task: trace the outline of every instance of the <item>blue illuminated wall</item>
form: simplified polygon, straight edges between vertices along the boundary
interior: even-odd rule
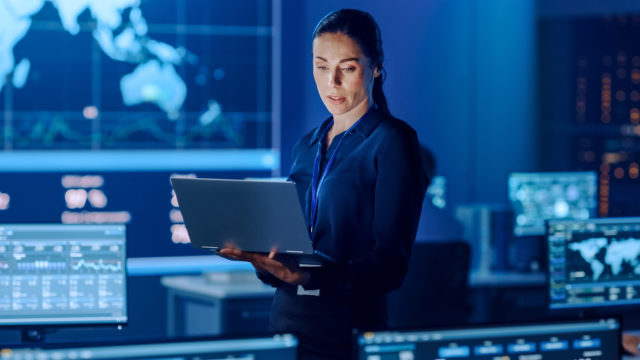
[[[618,0],[604,3],[588,1],[582,6],[577,6],[575,1],[558,2],[540,1],[539,31],[540,43],[539,53],[540,79],[540,122],[546,144],[542,149],[542,157],[545,170],[565,169],[595,171],[598,176],[598,194],[597,217],[634,216],[638,214],[638,163],[640,159],[640,144],[637,133],[640,116],[638,112],[639,93],[637,87],[640,80],[638,73],[640,65],[637,40],[640,35],[639,2]]]
[[[392,113],[408,122],[416,129],[421,140],[434,151],[438,164],[438,172],[449,179],[448,201],[453,205],[468,202],[505,202],[507,174],[513,171],[532,171],[537,167],[536,136],[536,52],[536,8],[534,0],[516,1],[497,0],[423,1],[398,0],[393,4],[361,0],[347,1],[328,0],[320,2],[308,1],[301,5],[293,1],[284,1],[285,20],[288,8],[295,7],[304,21],[294,35],[289,32],[285,21],[283,32],[283,69],[287,61],[302,60],[302,68],[296,63],[291,74],[285,71],[283,77],[283,122],[283,137],[298,137],[315,126],[328,115],[317,93],[312,75],[311,34],[317,22],[330,11],[342,8],[358,8],[371,12],[381,27],[388,75],[385,90]],[[288,169],[288,160],[283,157],[283,169]],[[290,151],[286,143],[282,145],[283,153]],[[300,22],[299,17],[289,21]],[[302,92],[303,96],[293,93]]]

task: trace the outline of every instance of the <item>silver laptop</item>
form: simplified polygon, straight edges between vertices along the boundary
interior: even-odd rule
[[[269,253],[274,247],[280,254],[293,255],[301,266],[319,265],[332,259],[314,252],[306,225],[294,182],[285,181],[239,180],[171,177],[171,182],[175,191],[192,247],[217,251],[229,244],[245,251],[264,253]]]

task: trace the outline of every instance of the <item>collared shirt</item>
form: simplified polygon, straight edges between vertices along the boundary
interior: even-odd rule
[[[410,252],[414,241],[427,182],[420,160],[419,145],[415,131],[406,123],[378,110],[371,109],[350,133],[343,133],[335,137],[326,152],[330,157],[341,136],[346,136],[318,194],[318,208],[313,237],[314,248],[335,259],[336,263],[311,270],[310,282],[304,289],[320,289],[320,296],[298,296],[293,286],[275,281],[270,283],[278,287],[272,315],[272,330],[285,330],[316,337],[334,337],[348,341],[351,327],[366,328],[380,324],[384,315],[384,295],[400,286],[407,270]],[[315,158],[324,141],[320,130],[332,119],[328,119],[320,127],[304,136],[295,146],[292,166],[289,178],[295,182],[308,226],[310,225],[311,205],[311,183]]]
[[[313,236],[315,248],[351,268],[348,278],[337,279],[344,291],[387,292],[400,285],[405,272],[404,268],[415,236],[426,185],[426,179],[421,165],[418,140],[414,130],[404,122],[372,108],[349,134],[342,133],[335,137],[325,153],[332,154],[342,135],[346,136],[319,193],[317,217]],[[315,157],[319,147],[326,148],[320,130],[332,119],[327,119],[320,127],[303,137],[294,149],[293,165],[289,177],[296,183],[301,202],[304,206],[307,225],[310,225],[311,205],[311,181]],[[362,270],[369,274],[360,279],[358,273]],[[367,264],[370,260],[379,264],[373,267]],[[399,264],[389,269],[384,265]],[[379,280],[386,278],[389,282],[385,284]]]

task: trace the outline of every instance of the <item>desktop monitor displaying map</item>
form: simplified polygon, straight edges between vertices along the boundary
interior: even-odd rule
[[[5,224],[0,224],[0,326],[38,327],[43,325],[122,324],[127,322],[125,225]]]
[[[552,219],[587,219],[595,216],[597,189],[597,176],[595,172],[550,172],[548,173],[514,173],[510,175],[508,182],[508,194],[514,213],[514,233],[516,236],[545,235],[545,221]]]
[[[62,359],[99,359],[108,360],[131,359],[171,359],[194,360],[210,359],[247,360],[295,360],[297,352],[297,338],[291,334],[249,338],[211,339],[177,340],[167,340],[155,342],[140,342],[112,345],[82,345],[70,346],[49,344],[39,348],[15,347],[0,348],[0,358],[4,360]]]
[[[640,217],[632,218],[610,218],[583,220],[557,220],[548,222],[549,304],[550,309],[567,309],[574,308],[581,309],[606,306],[640,304]]]
[[[412,359],[449,359],[464,360],[479,359],[506,360],[510,359],[553,360],[582,359],[603,360],[620,359],[620,323],[617,319],[604,318],[598,319],[556,323],[501,325],[491,326],[487,325],[452,329],[436,330],[386,331],[360,333],[357,339],[358,360]]]

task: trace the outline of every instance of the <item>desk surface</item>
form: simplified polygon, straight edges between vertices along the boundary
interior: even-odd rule
[[[211,277],[206,275],[188,276],[165,276],[160,280],[164,286],[178,290],[194,292],[218,297],[239,296],[249,296],[254,293],[258,296],[275,292],[273,288],[263,284],[256,278],[252,267],[246,263],[228,261],[222,258],[210,256],[206,258],[194,261],[188,256],[185,260],[191,268],[199,270],[199,272],[210,271],[223,277],[227,275],[232,276],[236,274],[240,276],[237,280],[224,281],[212,281]],[[471,273],[469,280],[470,286],[474,288],[493,287],[516,287],[545,286],[546,274],[538,273]],[[144,272],[141,267],[137,269],[138,274]],[[177,267],[181,264],[172,263]]]
[[[244,298],[272,296],[275,292],[275,289],[262,283],[256,278],[254,272],[248,272],[245,277],[245,274],[238,278],[225,281],[212,281],[208,276],[166,276],[161,278],[161,284],[171,290],[217,298]]]
[[[216,272],[239,272],[252,271],[253,269],[249,263],[238,261],[232,261],[213,255],[205,255],[201,256],[160,257],[152,258],[129,258],[127,261],[127,272],[129,276],[141,276],[174,275],[198,274]],[[546,278],[544,273],[498,272],[482,273],[474,272],[469,275],[469,285],[474,288],[493,287],[545,286]]]
[[[161,278],[162,285],[172,290],[187,293],[210,297],[219,299],[226,298],[246,298],[271,296],[275,291],[275,289],[260,282],[252,271],[240,271],[239,270],[230,276],[226,281],[223,274],[218,278],[205,275],[193,276],[165,276]],[[477,286],[519,286],[524,284],[537,285],[543,284],[545,280],[544,274],[535,274],[500,273],[496,274],[471,274],[470,280],[475,281]],[[640,356],[631,356],[625,355],[622,360],[640,360]],[[633,334],[640,335],[640,331],[628,331]]]
[[[492,272],[488,273],[472,272],[469,277],[469,284],[471,288],[490,287],[517,287],[544,286],[546,283],[546,275],[543,273],[531,273],[509,272]]]

